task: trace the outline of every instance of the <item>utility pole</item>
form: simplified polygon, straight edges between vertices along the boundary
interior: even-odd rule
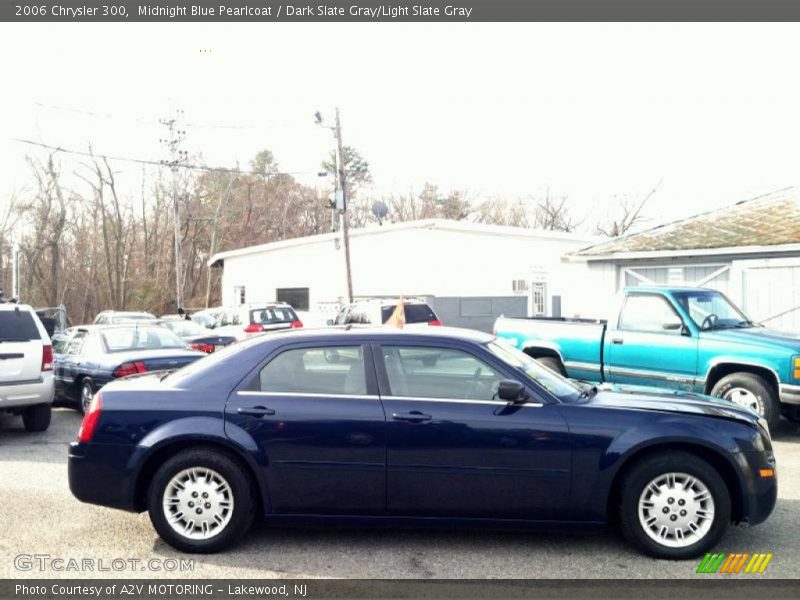
[[[187,152],[178,146],[185,140],[186,131],[179,128],[179,119],[183,116],[183,111],[178,109],[174,116],[160,119],[160,123],[168,128],[168,138],[159,141],[166,146],[169,153],[169,159],[162,160],[161,164],[169,166],[172,172],[172,190],[174,225],[175,278],[176,282],[176,310],[183,307],[183,270],[181,240],[181,220],[178,193],[178,171],[180,164],[185,162],[187,158]]]
[[[353,301],[353,292],[349,236],[349,226],[347,188],[345,161],[341,131],[339,107],[335,108],[335,133],[337,141],[337,204],[341,196],[342,227],[345,257],[348,300],[351,304]]]
[[[12,245],[12,283],[11,298],[20,298],[20,284],[19,280],[20,276],[19,260],[20,252],[19,244],[15,241]]]

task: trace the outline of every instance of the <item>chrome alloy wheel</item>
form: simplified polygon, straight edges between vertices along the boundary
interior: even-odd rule
[[[673,548],[680,548],[692,545],[707,535],[713,523],[714,517],[714,500],[708,488],[700,479],[685,473],[665,473],[650,481],[640,495],[638,509],[639,521],[646,534],[660,545]]]
[[[163,509],[166,520],[175,531],[187,539],[204,540],[214,537],[222,532],[231,520],[234,509],[234,499],[230,485],[218,472],[205,467],[196,467],[180,471],[171,479],[165,488],[163,496]]]
[[[756,394],[742,387],[733,387],[724,394],[723,398],[748,408],[763,416],[764,412],[762,403]]]
[[[84,383],[81,388],[81,397],[80,401],[82,410],[84,413],[88,412],[93,399],[93,392],[91,384]]]

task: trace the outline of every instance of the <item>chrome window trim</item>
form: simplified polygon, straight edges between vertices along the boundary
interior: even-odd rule
[[[246,396],[285,397],[283,396],[296,397],[327,398],[350,399],[365,399],[376,400],[380,399],[378,395],[362,394],[319,393],[288,392],[253,391],[244,390],[239,390],[236,395]]]
[[[527,402],[517,404],[504,401],[490,401],[484,400],[462,399],[439,398],[429,397],[422,397],[400,396],[389,395],[380,397],[384,400],[412,401],[423,402],[455,403],[470,404],[492,405],[497,406],[505,406],[512,405],[522,407],[540,408],[545,405],[542,403]]]

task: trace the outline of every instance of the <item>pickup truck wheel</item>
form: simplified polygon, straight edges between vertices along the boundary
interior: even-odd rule
[[[22,413],[22,418],[25,429],[29,432],[42,432],[47,430],[51,421],[51,417],[52,407],[50,403],[40,404],[28,407]]]
[[[546,356],[535,359],[544,366],[557,373],[563,376],[566,376],[566,371],[563,364],[558,358],[549,356]]]
[[[777,426],[781,414],[779,401],[774,390],[761,376],[746,372],[738,372],[726,376],[719,380],[711,391],[711,395],[723,398],[750,408],[766,419],[771,429]]]
[[[148,495],[148,509],[152,524],[162,539],[171,546],[181,551],[195,553],[213,553],[231,546],[247,532],[254,517],[256,503],[250,480],[240,464],[222,452],[203,448],[195,448],[180,452],[164,462],[156,472],[150,485]]]
[[[669,451],[640,460],[627,474],[621,484],[620,526],[624,536],[645,553],[658,558],[684,559],[698,556],[717,543],[729,527],[731,516],[731,504],[728,490],[720,474],[708,463],[692,454],[679,451]]]

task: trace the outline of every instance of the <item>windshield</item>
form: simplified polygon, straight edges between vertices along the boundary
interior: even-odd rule
[[[570,401],[577,399],[581,395],[582,389],[572,382],[548,369],[536,360],[501,339],[487,343],[487,348],[500,359],[511,366],[522,371],[528,376],[561,400]]]
[[[163,325],[179,336],[193,336],[211,333],[209,329],[193,321],[187,320],[168,320],[163,322]]]
[[[675,299],[698,327],[704,330],[730,328],[752,327],[757,325],[750,320],[720,292],[708,290],[696,290],[698,291],[673,292]]]
[[[121,352],[135,350],[178,349],[187,349],[186,345],[181,339],[168,329],[157,326],[152,327],[142,327],[116,328],[102,331],[101,335],[108,352]]]

